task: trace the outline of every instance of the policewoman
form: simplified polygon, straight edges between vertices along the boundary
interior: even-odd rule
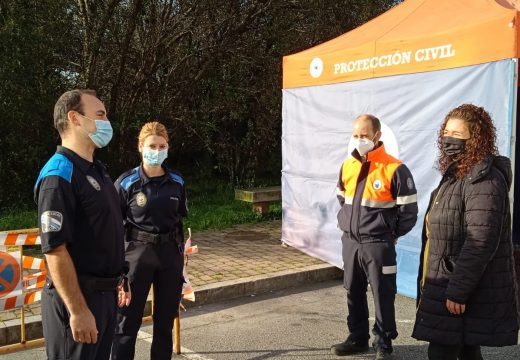
[[[141,165],[124,173],[117,179],[115,186],[119,196],[125,227],[125,257],[129,264],[128,276],[132,291],[132,301],[130,306],[119,310],[112,352],[112,359],[133,359],[137,334],[140,327],[146,300],[152,284],[154,292],[153,327],[153,338],[150,358],[155,360],[170,359],[173,353],[172,332],[173,322],[179,307],[183,283],[183,256],[184,240],[182,219],[187,215],[186,196],[184,180],[180,174],[167,168],[163,163],[168,154],[168,133],[164,125],[158,122],[149,122],[142,127],[138,140],[138,147],[142,160]]]

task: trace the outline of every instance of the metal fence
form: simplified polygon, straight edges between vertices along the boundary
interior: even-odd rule
[[[39,303],[42,289],[45,283],[46,275],[46,268],[43,258],[37,256],[33,253],[27,254],[28,246],[34,251],[35,245],[41,245],[37,228],[0,232],[0,311],[14,311],[19,308],[20,332],[19,341],[13,343],[0,346],[0,354],[4,354],[37,347],[43,346],[45,342],[44,338],[26,340],[26,306]],[[174,322],[173,338],[174,342],[174,353],[181,354],[180,335],[180,318],[178,312]],[[183,297],[194,302],[194,293],[189,280],[183,291]],[[189,229],[190,236],[186,245],[186,254],[193,254],[198,252],[197,246],[191,247],[191,230]],[[148,323],[152,321],[154,305],[153,286],[151,296],[151,315],[143,317],[143,323]],[[186,269],[184,275],[187,279]]]

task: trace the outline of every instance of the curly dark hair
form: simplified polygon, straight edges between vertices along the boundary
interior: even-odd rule
[[[472,104],[462,104],[449,112],[446,116],[438,134],[437,144],[439,151],[438,167],[442,174],[444,174],[452,162],[457,161],[456,177],[461,178],[468,174],[471,168],[491,155],[498,155],[498,150],[496,146],[496,129],[490,115],[483,107],[479,107]],[[451,118],[457,118],[463,120],[470,132],[470,138],[465,142],[464,152],[453,156],[447,155],[443,149],[443,133],[447,123]]]

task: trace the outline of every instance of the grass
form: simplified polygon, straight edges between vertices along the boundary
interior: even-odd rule
[[[189,214],[184,223],[184,228],[186,233],[189,226],[194,231],[198,231],[212,229],[217,230],[227,228],[237,224],[256,223],[281,218],[281,202],[271,205],[271,211],[267,214],[262,214],[253,213],[251,204],[240,201],[234,200],[234,189],[224,184],[212,185],[212,186],[201,181],[191,186],[187,185]],[[37,227],[37,210],[20,210],[12,209],[0,213],[0,231],[24,229],[33,228]],[[24,248],[24,254],[39,257],[41,256],[40,245],[28,246]],[[214,278],[218,280],[218,274],[214,274]]]
[[[267,214],[261,215],[252,212],[251,204],[240,201],[234,200],[234,189],[230,186],[224,183],[208,184],[204,181],[199,181],[187,186],[189,214],[184,223],[185,231],[189,227],[194,231],[213,229],[223,229],[237,224],[254,223],[281,218],[281,205],[279,202],[271,205],[271,211]],[[37,210],[19,210],[13,209],[0,213],[0,231],[31,228],[37,227]]]
[[[206,180],[195,181],[192,186],[187,188],[189,213],[184,224],[185,229],[191,226],[192,230],[223,229],[238,224],[253,223],[281,218],[281,202],[271,205],[271,211],[267,214],[262,214],[253,213],[251,203],[234,200],[234,188],[224,183],[218,183],[208,184]]]
[[[281,203],[272,204],[270,213],[261,215],[252,212],[252,204],[234,200],[234,192],[222,189],[221,191],[200,194],[192,198],[188,203],[189,213],[184,225],[185,229],[191,226],[192,230],[221,229],[226,228],[237,224],[252,223],[281,218]]]
[[[0,213],[0,231],[23,229],[33,228],[37,227],[37,210],[25,210],[19,211],[12,209]]]

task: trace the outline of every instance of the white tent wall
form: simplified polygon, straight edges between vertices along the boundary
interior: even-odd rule
[[[283,89],[282,158],[282,241],[311,255],[342,268],[341,243],[341,231],[337,226],[336,215],[340,208],[335,194],[340,166],[349,153],[347,149],[354,120],[359,114],[370,113],[375,115],[384,123],[383,140],[387,145],[396,139],[397,146],[390,146],[387,150],[402,160],[410,169],[414,177],[418,193],[419,217],[417,224],[410,233],[399,239],[397,248],[398,258],[398,293],[412,297],[416,297],[416,279],[421,243],[422,221],[429,200],[429,196],[440,180],[440,174],[435,168],[437,153],[436,142],[439,128],[448,111],[463,103],[472,103],[483,107],[490,112],[496,126],[500,154],[511,156],[513,127],[513,117],[516,112],[516,75],[517,63],[514,58],[485,64],[446,70],[370,79],[323,86]]]

